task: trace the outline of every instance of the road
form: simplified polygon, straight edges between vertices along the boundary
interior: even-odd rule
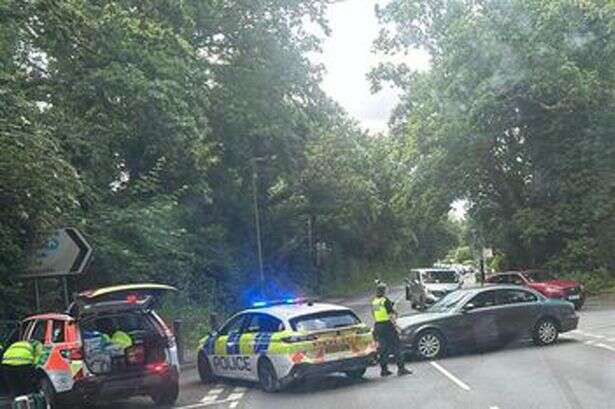
[[[195,369],[184,370],[182,374],[182,390],[177,409],[259,409],[278,408],[282,409],[343,408],[400,408],[404,407],[436,409],[556,409],[612,409],[615,405],[615,296],[590,299],[582,311],[579,330],[562,336],[560,342],[554,346],[538,348],[527,342],[520,342],[501,349],[453,355],[435,362],[411,362],[407,365],[415,373],[405,377],[380,378],[377,368],[370,368],[364,380],[352,381],[342,375],[310,380],[288,390],[274,394],[266,394],[252,385],[232,382],[218,385],[201,386]],[[369,299],[368,295],[343,301],[367,321],[371,323]],[[132,399],[123,402],[97,406],[101,408],[133,409],[153,408],[148,399]],[[392,299],[402,299],[401,288],[390,293]],[[412,312],[406,302],[399,302],[401,312]]]

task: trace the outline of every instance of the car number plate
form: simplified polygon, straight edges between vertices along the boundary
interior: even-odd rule
[[[567,299],[572,300],[578,300],[580,299],[580,295],[572,295],[567,297],[569,298]]]

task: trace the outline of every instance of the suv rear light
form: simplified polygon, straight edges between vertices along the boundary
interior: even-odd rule
[[[317,337],[314,335],[304,335],[300,336],[291,336],[282,338],[281,341],[286,343],[290,343],[307,342],[317,340]]]
[[[166,372],[169,370],[169,366],[167,362],[161,362],[157,363],[151,363],[146,366],[147,371],[154,374],[161,374]]]

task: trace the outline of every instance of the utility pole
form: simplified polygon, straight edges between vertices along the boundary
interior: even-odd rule
[[[253,199],[254,215],[256,235],[258,258],[260,277],[260,287],[261,295],[264,295],[265,281],[263,262],[262,249],[261,236],[260,219],[258,201],[258,186],[257,182],[258,178],[257,165],[257,161],[264,160],[261,158],[253,158],[252,162],[253,164],[253,176],[252,180],[253,194]]]

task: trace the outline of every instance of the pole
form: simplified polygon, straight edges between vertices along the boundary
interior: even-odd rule
[[[40,310],[40,296],[39,289],[38,280],[35,279],[34,282],[35,300],[36,311],[39,312]]]
[[[67,276],[63,276],[62,278],[63,284],[64,300],[65,306],[67,309],[69,306],[69,299],[68,284],[68,280]]]
[[[480,270],[481,282],[481,286],[484,286],[485,282],[485,264],[484,257],[481,253],[480,264]]]
[[[260,283],[261,295],[264,295],[265,281],[263,265],[262,248],[261,238],[260,223],[259,209],[258,204],[258,198],[257,181],[258,177],[257,170],[256,159],[253,159],[253,198],[254,214],[256,235],[258,256],[259,269],[260,277]]]

